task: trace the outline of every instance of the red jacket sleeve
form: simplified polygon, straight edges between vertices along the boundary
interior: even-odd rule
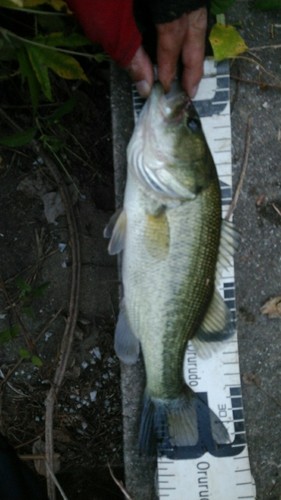
[[[66,0],[69,6],[76,16],[88,38],[97,43],[101,44],[106,52],[121,66],[125,67],[129,64],[142,41],[140,33],[136,25],[133,13],[133,0]]]

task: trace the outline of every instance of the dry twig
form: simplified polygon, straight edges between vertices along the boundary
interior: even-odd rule
[[[232,202],[229,208],[226,216],[226,220],[229,220],[233,214],[234,211],[237,205],[238,200],[243,184],[245,176],[248,163],[249,153],[250,149],[251,131],[252,121],[252,117],[249,117],[247,122],[246,131],[246,135],[242,167],[240,177],[238,182]]]
[[[63,500],[68,500],[68,499],[63,490],[57,479],[47,461],[46,462],[45,460],[46,470],[52,479],[53,482],[59,491]]]
[[[261,81],[257,80],[251,80],[245,79],[236,75],[231,75],[231,79],[244,83],[254,85],[256,85],[263,89],[270,88],[281,90],[281,84],[277,84],[266,82]]]
[[[274,49],[272,50],[281,49],[281,44],[274,44],[272,45],[268,45],[253,47],[250,48],[250,50],[254,52],[258,51],[267,50]]]
[[[124,496],[127,500],[133,500],[132,498],[128,493],[124,487],[122,481],[119,481],[115,476],[109,463],[108,464],[108,468],[111,476],[113,480],[120,489],[122,492]]]
[[[272,206],[279,216],[281,216],[281,212],[278,206],[277,206],[273,201]]]
[[[60,348],[59,358],[51,389],[50,389],[45,401],[46,408],[45,419],[46,460],[49,466],[48,468],[47,481],[48,493],[50,500],[56,499],[55,488],[55,484],[53,478],[54,475],[49,472],[53,470],[54,455],[53,442],[53,417],[55,402],[63,380],[71,350],[78,316],[78,311],[80,284],[80,272],[81,268],[80,255],[80,247],[76,219],[69,191],[61,175],[52,159],[47,155],[43,149],[37,142],[33,142],[33,150],[43,159],[44,163],[48,168],[57,184],[64,204],[68,224],[70,239],[70,245],[72,252],[72,268],[71,285],[68,314]]]

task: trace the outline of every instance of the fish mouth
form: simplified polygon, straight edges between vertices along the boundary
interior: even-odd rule
[[[176,124],[182,121],[183,117],[193,108],[193,104],[188,96],[183,90],[180,85],[178,81],[174,81],[171,86],[169,92],[165,93],[163,88],[161,84],[156,84],[155,89],[155,105],[158,106],[159,111],[164,122],[171,125]]]
[[[190,102],[190,98],[188,96],[184,91],[177,80],[176,82],[176,80],[172,82],[169,92],[164,94],[167,102],[170,106],[173,106],[181,104],[184,105],[189,102]]]

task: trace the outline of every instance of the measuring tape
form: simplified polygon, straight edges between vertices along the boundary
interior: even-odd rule
[[[211,425],[209,440],[210,444],[208,452],[203,451],[200,445],[183,447],[180,452],[180,458],[176,460],[165,458],[158,458],[158,499],[183,500],[198,500],[204,499],[221,500],[256,499],[255,485],[251,473],[245,431],[239,364],[237,333],[228,340],[224,341],[216,354],[206,359],[199,358],[192,343],[188,344],[184,362],[184,373],[187,384],[199,395],[217,415],[227,428],[230,438],[230,443],[219,445],[215,443],[212,449]],[[213,59],[205,59],[204,72],[194,103],[201,120],[202,126],[216,165],[221,187],[222,203],[222,218],[226,214],[232,199],[231,121],[230,123],[229,71],[228,62],[215,63]],[[236,319],[234,266],[233,261],[231,266],[223,271],[218,288],[230,310],[234,324]],[[136,120],[144,102],[133,88],[133,107]]]

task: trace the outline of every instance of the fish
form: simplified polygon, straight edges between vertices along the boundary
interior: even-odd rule
[[[217,444],[229,442],[229,437],[226,428],[216,415],[187,384],[184,378],[183,363],[188,342],[192,341],[198,353],[206,357],[216,351],[203,346],[220,343],[234,333],[229,311],[215,285],[223,268],[229,265],[236,243],[236,234],[232,223],[222,220],[220,186],[215,164],[206,140],[199,117],[193,104],[177,83],[169,93],[165,93],[160,83],[156,83],[139,117],[127,149],[127,176],[123,209],[113,216],[104,232],[105,237],[110,238],[108,250],[111,255],[122,253],[122,271],[123,297],[116,327],[114,343],[116,354],[123,363],[130,364],[137,362],[141,351],[145,367],[146,383],[140,426],[139,440],[140,454],[152,455],[157,450],[163,456],[184,446],[193,446],[201,439],[198,427],[198,413],[203,419],[209,419],[214,440]],[[201,443],[207,449],[209,443]]]

